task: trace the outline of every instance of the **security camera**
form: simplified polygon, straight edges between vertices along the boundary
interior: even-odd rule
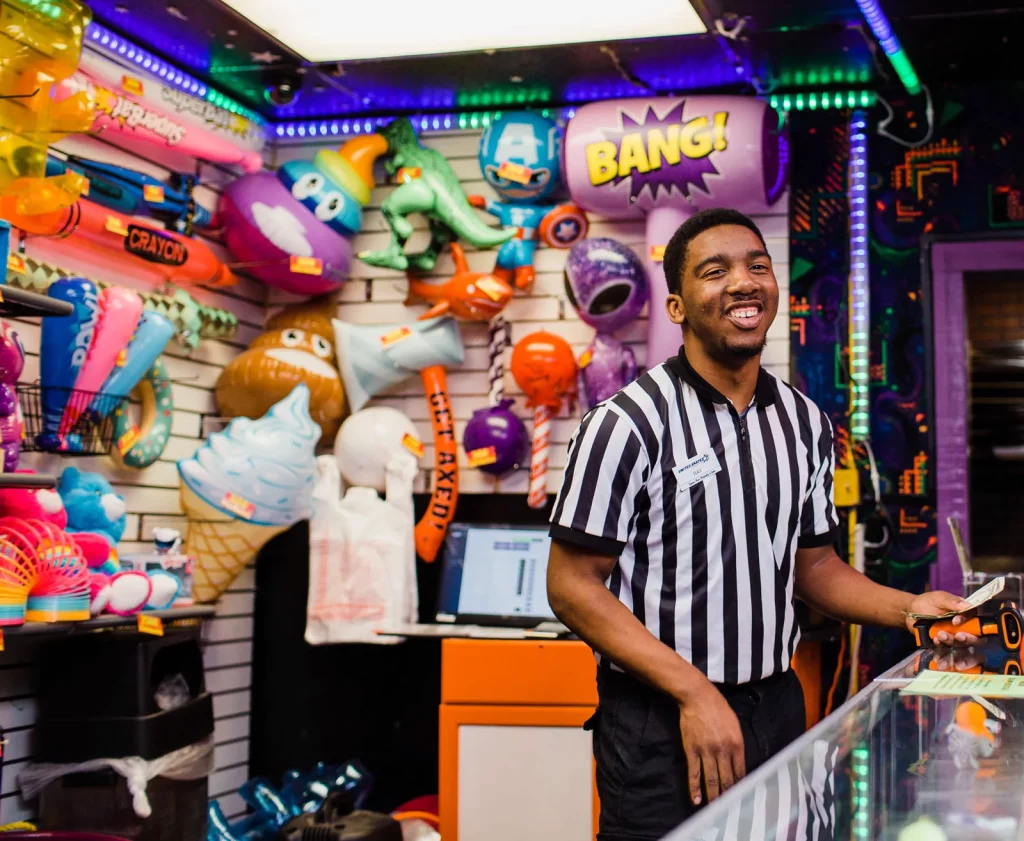
[[[292,69],[281,70],[280,69],[267,74],[264,78],[264,96],[267,102],[276,106],[287,106],[293,104],[298,98],[302,82],[301,76]]]

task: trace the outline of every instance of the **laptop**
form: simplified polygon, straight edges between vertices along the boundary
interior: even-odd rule
[[[440,578],[440,589],[434,623],[382,629],[377,633],[399,636],[455,636],[493,638],[553,638],[565,635],[568,631],[556,618],[547,601],[546,578],[550,539],[547,526],[518,526],[499,524],[472,524],[455,522],[449,527]]]
[[[547,601],[546,586],[547,563],[551,540],[546,527],[454,523],[449,528],[441,577],[440,592],[435,620],[438,624],[463,624],[526,628],[557,620]]]

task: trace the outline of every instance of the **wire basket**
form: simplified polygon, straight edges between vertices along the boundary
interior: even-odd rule
[[[43,387],[38,384],[17,384],[17,390],[23,422],[23,429],[21,447],[22,452],[53,452],[68,456],[106,455],[111,451],[114,440],[114,409],[124,400],[125,396],[69,388]]]

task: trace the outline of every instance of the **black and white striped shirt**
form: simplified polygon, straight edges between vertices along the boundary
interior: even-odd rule
[[[831,423],[810,399],[761,368],[752,404],[742,413],[691,368],[681,348],[679,355],[652,369],[586,415],[571,441],[564,480],[552,513],[551,537],[618,559],[607,585],[651,633],[716,682],[734,684],[761,679],[788,669],[799,638],[793,603],[795,550],[833,543],[838,521],[832,498],[834,453]]]

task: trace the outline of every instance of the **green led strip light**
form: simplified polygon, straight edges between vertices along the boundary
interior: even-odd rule
[[[872,91],[860,90],[862,91],[829,91],[788,93],[772,94],[769,98],[769,102],[775,109],[784,111],[823,110],[864,107],[870,107],[877,101],[877,95]]]

